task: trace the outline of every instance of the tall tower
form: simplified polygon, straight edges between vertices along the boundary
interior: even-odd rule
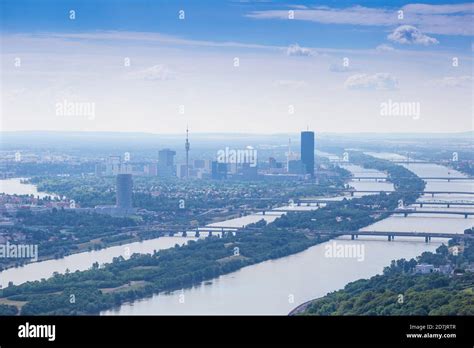
[[[174,157],[176,154],[176,152],[172,150],[168,149],[163,149],[159,151],[158,156],[158,176],[163,178],[167,178],[174,177],[175,175],[174,161]]]
[[[118,174],[116,178],[116,207],[118,208],[127,210],[132,208],[132,198],[133,182],[131,174]]]
[[[289,164],[292,157],[290,156],[292,156],[291,151],[291,138],[289,138],[288,140],[288,144],[287,161],[287,172],[289,172],[289,166],[290,166]]]
[[[186,171],[185,176],[187,180],[189,177],[189,155],[190,145],[188,136],[189,130],[188,132],[188,127],[187,125],[186,134],[186,140],[185,144],[186,156]]]
[[[301,160],[305,166],[306,173],[311,175],[311,177],[314,177],[314,157],[315,149],[314,136],[314,132],[310,131],[302,131],[301,134]]]

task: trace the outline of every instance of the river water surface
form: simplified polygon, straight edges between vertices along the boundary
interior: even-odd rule
[[[189,289],[154,295],[150,298],[124,304],[118,308],[102,312],[106,315],[142,315],[161,314],[165,315],[246,314],[250,315],[269,314],[285,315],[298,305],[344,287],[348,282],[370,277],[381,272],[392,260],[403,258],[408,259],[416,257],[425,251],[433,251],[447,239],[435,238],[429,243],[425,243],[423,239],[410,237],[398,238],[393,242],[386,241],[384,237],[361,236],[353,241],[344,237],[314,246],[300,253],[250,266]],[[441,215],[425,215],[393,216],[365,228],[365,230],[396,231],[460,232],[473,225],[474,219],[461,216]],[[334,243],[359,247],[364,249],[364,258],[344,258],[326,257],[326,252]],[[433,176],[462,175],[445,167],[416,164],[411,164],[408,168],[420,176]],[[472,183],[442,181],[434,183],[428,182],[427,188],[445,191],[458,191],[461,187],[473,193]],[[393,191],[393,186],[388,182],[362,181],[350,181],[350,185],[359,190],[376,190]],[[384,173],[346,164],[345,168],[349,170],[356,176],[373,176],[386,177]],[[447,194],[428,199],[458,200],[460,197]],[[381,154],[381,158],[390,155],[392,160],[404,157],[391,154]],[[263,216],[254,216],[252,222],[258,221]],[[472,201],[472,196],[460,198]],[[433,209],[444,210],[439,205]],[[241,219],[237,225],[243,224]]]
[[[429,244],[420,238],[398,238],[393,242],[386,241],[385,237],[361,236],[354,241],[344,237],[314,246],[300,253],[250,266],[194,287],[169,293],[161,293],[149,298],[128,303],[112,310],[104,311],[103,315],[123,314],[139,315],[222,314],[274,314],[285,315],[298,305],[309,300],[342,288],[349,282],[381,273],[391,260],[403,258],[409,259],[418,256],[424,251],[433,251],[447,239],[433,238]],[[10,280],[17,284],[30,280],[37,280],[51,276],[53,272],[63,273],[67,268],[71,271],[88,269],[95,262],[103,263],[112,261],[112,257],[121,256],[125,257],[135,252],[146,253],[184,243],[193,237],[166,237],[118,246],[96,251],[71,255],[59,260],[52,260],[29,264],[23,267],[0,272],[0,285],[5,286]],[[363,230],[393,231],[462,232],[467,228],[472,227],[474,219],[470,217],[466,219],[460,215],[420,215],[416,214],[405,217],[395,215],[367,227]],[[420,176],[463,176],[463,174],[441,166],[425,164],[411,164],[406,167]],[[425,190],[450,191],[465,191],[474,192],[472,181],[429,181]],[[263,219],[270,223],[282,213],[269,212],[264,215],[256,214],[221,222],[214,225],[239,227]],[[362,257],[327,257],[326,252],[333,243],[355,246],[363,250]],[[392,183],[372,180],[350,181],[349,184],[359,190],[374,190],[393,191]],[[472,201],[474,196],[441,194],[434,197],[426,194],[421,200],[444,201]],[[383,173],[348,164],[344,166],[356,176],[385,177]],[[446,206],[429,206],[422,209],[446,211]],[[14,189],[3,183],[2,190],[13,194]],[[472,207],[455,207],[464,210]],[[378,154],[382,157],[394,154]],[[316,207],[308,207],[302,209],[316,209]],[[334,200],[343,199],[336,196]],[[400,159],[396,156],[391,158]]]

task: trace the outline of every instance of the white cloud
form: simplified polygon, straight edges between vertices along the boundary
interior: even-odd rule
[[[392,75],[388,73],[377,73],[372,75],[364,74],[356,74],[351,76],[345,81],[344,85],[346,89],[357,90],[394,90],[398,88],[398,80]]]
[[[469,75],[472,61],[466,56],[452,54],[445,50],[405,50],[392,54],[375,54],[374,48],[348,51],[308,47],[318,53],[318,57],[286,57],[287,45],[273,50],[253,51],[247,56],[252,62],[244,65],[245,73],[238,76],[229,59],[241,51],[208,50],[190,40],[184,42],[149,33],[115,33],[107,39],[99,39],[104,33],[76,33],[82,39],[73,39],[48,36],[2,34],[5,49],[1,55],[5,62],[11,62],[19,55],[25,63],[21,73],[11,64],[4,64],[2,79],[4,90],[27,88],[27,92],[16,101],[4,99],[2,125],[5,130],[35,129],[66,130],[80,130],[86,128],[97,131],[141,131],[175,133],[182,131],[189,122],[192,129],[198,132],[220,131],[231,131],[254,132],[280,132],[284,130],[301,129],[311,122],[311,115],[331,114],[316,125],[320,131],[350,132],[369,131],[418,131],[422,132],[459,131],[472,128],[470,88],[438,88],[426,85],[427,81],[451,75]],[[369,67],[364,72],[371,75],[377,72],[389,72],[399,79],[402,91],[396,93],[410,101],[414,96],[423,103],[425,111],[433,122],[425,123],[420,122],[413,128],[404,123],[374,122],[372,115],[375,94],[392,92],[342,90],[344,81],[356,72],[336,74],[328,70],[330,63],[342,63],[339,58],[348,56],[353,67]],[[95,102],[97,114],[93,122],[55,117],[54,106],[60,100],[56,92],[66,90],[66,85],[85,102]],[[148,69],[158,64],[176,72],[176,81],[149,81],[144,73],[135,74],[133,80],[127,74]],[[449,68],[452,56],[458,56],[461,63],[456,69]],[[453,105],[457,105],[457,122],[453,122],[449,117]],[[295,105],[295,117],[287,118],[288,103]],[[123,67],[124,56],[131,56],[131,66]],[[179,114],[178,107],[186,104],[186,115]],[[235,90],[239,90],[239,98],[235,98]],[[446,68],[452,73],[441,74]],[[347,85],[355,88],[356,81]],[[331,57],[322,56],[326,51]],[[283,80],[276,86],[275,80]],[[172,43],[178,47],[167,47]]]
[[[153,81],[157,81],[174,80],[176,73],[164,65],[158,64],[145,69],[140,70],[130,73],[129,76],[133,78]]]
[[[349,72],[355,70],[350,67],[351,66],[346,66],[340,63],[336,63],[338,64],[332,64],[329,66],[329,70],[333,72]]]
[[[121,42],[154,43],[173,46],[209,47],[261,49],[281,49],[284,47],[278,46],[251,44],[228,41],[210,41],[187,39],[181,37],[153,32],[140,32],[118,31],[100,31],[91,33],[90,32],[74,33],[52,33],[44,32],[31,35],[15,34],[18,39],[29,37],[38,39],[42,38],[49,39],[55,39],[53,38],[76,41],[79,40],[96,41],[101,42],[105,40],[112,42]]]
[[[415,4],[407,5],[401,8],[404,13],[404,23],[416,26],[426,33],[435,34],[473,36],[473,30],[474,12],[472,3],[464,3],[466,4],[446,5],[433,5]],[[360,6],[356,6],[344,8],[332,8],[324,6],[319,6],[306,9],[298,9],[294,10],[294,20],[311,21],[326,24],[345,24],[365,26],[385,26],[389,27],[399,25],[400,21],[397,16],[398,9],[378,8],[372,8]],[[250,12],[245,16],[256,19],[275,19],[288,20],[288,11],[284,10],[265,10]]]
[[[276,82],[275,80],[275,85],[280,87],[289,88],[300,88],[306,86],[307,84],[305,81],[301,80],[277,80]]]
[[[299,9],[308,9],[308,7],[304,5],[290,5],[290,8]]]
[[[356,6],[344,9],[340,9],[325,7],[319,7],[307,9],[294,10],[294,20],[302,20],[330,24],[343,24],[366,25],[388,25],[393,24],[392,16],[393,18],[393,12],[388,12],[381,10],[359,6]],[[267,10],[265,11],[254,11],[248,14],[247,17],[258,19],[283,19],[288,20],[288,11],[284,10]]]
[[[471,3],[465,3],[461,4],[438,5],[418,4],[409,4],[404,6],[403,10],[411,13],[424,14],[451,14],[474,13],[474,5]]]
[[[422,33],[420,30],[413,26],[407,25],[402,25],[395,29],[392,33],[387,36],[388,39],[394,42],[402,44],[411,44],[428,45],[437,44],[440,42],[436,39],[428,36]]]
[[[395,51],[395,48],[389,45],[385,44],[381,44],[376,47],[376,51],[381,52],[391,52]]]
[[[315,55],[315,52],[310,49],[303,47],[299,46],[296,42],[296,44],[293,44],[288,47],[286,52],[288,56],[311,56]]]
[[[466,75],[462,75],[464,76],[453,76],[445,77],[441,79],[435,80],[430,81],[430,85],[435,87],[458,88],[467,88],[471,87],[472,89],[473,80],[472,76]]]

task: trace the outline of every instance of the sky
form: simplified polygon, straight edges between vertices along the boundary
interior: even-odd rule
[[[309,128],[317,132],[464,132],[473,130],[473,3],[450,1],[413,2],[405,1],[244,1],[86,0],[80,1],[54,0],[2,0],[0,4],[1,114],[1,131],[35,130],[182,133],[188,125],[191,132],[286,133]]]

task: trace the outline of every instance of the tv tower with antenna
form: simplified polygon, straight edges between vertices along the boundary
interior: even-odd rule
[[[289,163],[291,159],[291,138],[288,139],[288,144],[287,161],[287,170],[289,173]]]
[[[187,125],[186,132],[186,140],[185,144],[186,156],[186,171],[185,176],[187,180],[189,177],[189,155],[190,145],[188,136],[189,132],[188,127]]]

